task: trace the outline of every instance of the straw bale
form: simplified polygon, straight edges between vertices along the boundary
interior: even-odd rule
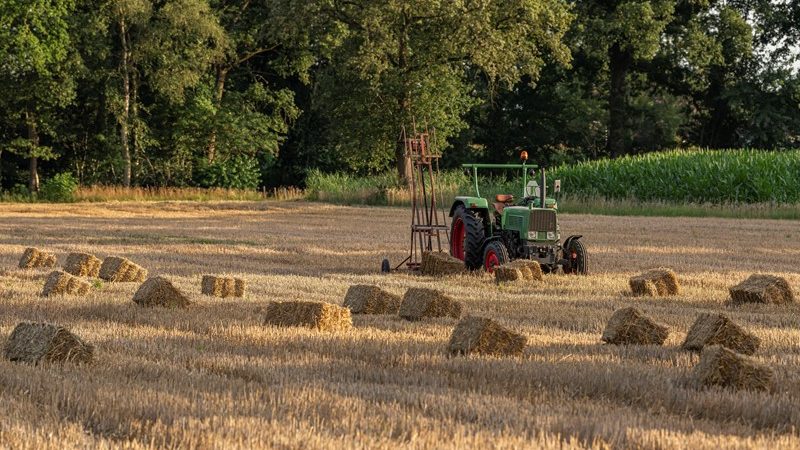
[[[234,278],[234,292],[233,296],[236,297],[244,297],[246,290],[246,284],[244,280],[240,278]]]
[[[407,320],[418,320],[429,317],[445,317],[447,316],[458,319],[461,315],[462,309],[462,305],[448,296],[434,289],[422,288],[409,288],[404,295],[399,311],[399,316]]]
[[[774,374],[771,368],[753,359],[719,345],[704,347],[699,361],[692,371],[691,378],[697,386],[713,386],[728,387],[738,390],[747,390],[770,391],[774,390]]]
[[[91,288],[89,283],[63,271],[53,271],[48,277],[46,281],[41,295],[46,297],[52,295],[86,295]]]
[[[353,285],[349,287],[344,300],[344,306],[350,309],[353,314],[394,314],[398,313],[401,302],[401,297],[383,290],[377,286],[373,285]]]
[[[472,353],[481,354],[516,356],[521,355],[527,342],[527,337],[503,327],[496,322],[488,318],[473,316],[466,316],[457,324],[451,335],[448,347],[450,354],[457,355],[467,355]]]
[[[54,254],[41,251],[37,248],[29,247],[24,252],[19,262],[19,268],[27,269],[36,268],[53,268],[56,264],[56,257]]]
[[[748,332],[732,321],[727,316],[717,313],[703,313],[696,320],[690,329],[682,346],[685,350],[696,351],[701,351],[704,347],[714,345],[722,345],[741,354],[752,355],[757,350],[760,344],[760,338]]]
[[[156,276],[148,279],[141,285],[134,295],[132,300],[141,306],[186,307],[191,303],[187,297],[170,282],[167,278],[160,276]]]
[[[790,303],[794,301],[792,289],[786,279],[777,276],[758,274],[753,274],[745,280],[729,289],[731,298],[733,304],[752,303],[764,303],[781,304]]]
[[[36,364],[43,362],[64,362],[87,363],[92,361],[94,350],[92,345],[86,343],[63,327],[54,324],[21,322],[15,327],[8,340],[5,347],[5,356],[9,361]]]
[[[437,276],[460,274],[465,273],[467,270],[463,261],[448,254],[443,252],[423,252],[420,269],[422,274],[426,275]]]
[[[298,301],[285,301],[281,302],[272,302],[268,305],[264,324],[268,325],[288,327],[307,327],[323,331],[344,331],[352,328],[351,312],[348,308],[324,302]]]
[[[526,281],[543,281],[543,272],[540,264],[536,261],[524,259],[519,259],[511,262],[509,265],[520,269],[523,277]]]
[[[232,277],[226,277],[211,275],[204,275],[202,279],[201,288],[203,294],[221,298],[234,297],[241,297],[244,295],[245,285],[244,280]]]
[[[629,284],[633,294],[645,296],[665,296],[678,295],[680,292],[680,287],[675,272],[667,268],[660,268],[650,270],[642,274],[630,278]]]
[[[520,267],[518,267],[509,263],[499,266],[494,267],[493,271],[494,273],[496,283],[509,282],[513,282],[517,281],[524,280],[524,276]]]
[[[140,266],[125,258],[121,257],[110,256],[104,259],[99,271],[99,277],[104,280],[111,282],[143,282],[147,277],[148,271]]]
[[[619,309],[613,313],[602,335],[601,339],[610,344],[625,345],[629,344],[648,345],[662,345],[669,333],[667,327],[657,323],[647,317],[638,309],[634,307],[627,307]]]
[[[66,262],[64,266],[64,271],[73,275],[81,277],[98,277],[101,263],[101,260],[92,254],[86,253],[75,252],[69,254]]]

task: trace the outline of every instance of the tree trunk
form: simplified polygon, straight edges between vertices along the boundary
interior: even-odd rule
[[[736,144],[733,138],[735,134],[725,127],[730,111],[728,103],[724,95],[724,89],[725,70],[715,68],[711,70],[709,78],[710,82],[706,94],[706,102],[709,112],[709,116],[703,127],[704,132],[701,136],[700,142],[702,146],[710,148],[731,148]]]
[[[398,70],[404,79],[400,95],[398,99],[399,117],[401,122],[401,126],[411,126],[410,86],[406,79],[408,62],[407,37],[404,29],[402,33],[399,33],[398,50]],[[402,141],[398,141],[396,145],[395,152],[396,168],[401,182],[410,186],[412,182],[412,163],[410,157],[405,154],[405,146]],[[406,137],[412,137],[408,134],[413,132],[410,128],[406,128]]]
[[[401,139],[396,143],[395,152],[396,169],[401,182],[410,186],[412,178],[412,162],[410,157],[406,153],[405,143]],[[409,107],[407,99],[403,96],[398,102],[400,112],[401,122],[404,126],[409,126],[410,122],[408,121],[409,115]],[[406,138],[411,138],[413,131],[411,128],[406,128]]]
[[[29,160],[29,190],[32,192],[39,192],[38,158],[35,153],[39,145],[39,138],[35,118],[31,113],[26,113],[28,132],[28,136],[31,147],[31,154]]]
[[[120,18],[119,22],[120,36],[122,48],[121,68],[123,80],[123,109],[122,116],[120,120],[120,136],[122,147],[122,157],[124,162],[123,179],[123,184],[126,188],[130,187],[131,177],[131,156],[129,142],[129,129],[131,94],[130,83],[129,52],[126,25],[124,18]]]
[[[130,120],[134,125],[131,131],[131,139],[133,151],[133,161],[132,165],[137,167],[136,171],[131,170],[131,184],[133,184],[139,165],[141,150],[140,128],[138,124],[138,88],[139,84],[137,72],[133,69],[131,79],[131,101],[130,105],[131,111]]]
[[[222,101],[228,69],[221,66],[216,68],[216,80],[214,94],[214,98],[215,114],[218,114]],[[217,135],[216,120],[212,125],[208,141],[207,150],[207,157],[208,163],[212,163],[216,156],[216,147]]]
[[[609,92],[609,118],[607,148],[608,153],[613,157],[627,153],[628,147],[625,135],[626,127],[625,122],[628,103],[628,97],[627,75],[633,63],[633,53],[629,50],[623,49],[616,43],[609,48],[610,87]]]

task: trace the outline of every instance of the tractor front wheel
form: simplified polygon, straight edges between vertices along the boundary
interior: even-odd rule
[[[564,258],[568,263],[568,265],[564,265],[564,273],[573,274],[585,275],[589,273],[589,255],[583,243],[578,239],[572,239],[564,250]]]
[[[485,239],[483,223],[480,217],[474,212],[461,205],[455,209],[451,225],[451,241],[450,252],[452,256],[464,261],[466,267],[470,270],[476,270],[482,267],[482,247]]]
[[[495,267],[502,265],[510,260],[506,247],[501,240],[493,240],[486,245],[483,254],[484,268],[487,272],[492,273]]]

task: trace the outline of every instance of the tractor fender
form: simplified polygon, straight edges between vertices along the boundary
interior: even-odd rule
[[[574,235],[567,237],[562,246],[562,247],[565,251],[569,246],[572,241],[575,240],[582,238],[582,235]]]
[[[456,200],[451,207],[449,213],[449,217],[453,217],[456,208],[457,208],[460,206],[464,206],[464,204],[462,201]]]
[[[483,223],[485,235],[490,236],[492,235],[493,217],[489,212],[488,203],[486,199],[478,197],[468,197],[457,197],[452,205],[449,213],[449,217],[453,217],[455,211],[459,206],[463,206],[466,209],[474,212],[478,215]]]
[[[456,197],[454,202],[450,209],[449,213],[449,217],[453,217],[454,211],[459,206],[464,206],[466,209],[480,211],[486,216],[488,216],[488,203],[486,199],[478,197],[468,197]]]

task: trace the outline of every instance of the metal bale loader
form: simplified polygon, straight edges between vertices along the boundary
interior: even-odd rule
[[[461,166],[471,171],[475,192],[475,196],[457,196],[450,210],[451,223],[450,252],[452,256],[463,260],[470,270],[484,269],[491,272],[495,267],[516,259],[527,259],[539,262],[544,272],[553,272],[560,266],[564,273],[587,274],[589,269],[588,253],[579,235],[568,236],[562,243],[557,211],[558,207],[556,199],[547,196],[547,182],[545,168],[539,168],[540,179],[538,183],[533,179],[537,166],[527,164],[527,152],[522,152],[522,164],[465,164]],[[511,194],[496,195],[492,204],[480,195],[478,169],[499,169],[520,170],[522,174],[522,195],[518,200]],[[554,193],[560,193],[560,179],[554,182]],[[528,174],[532,178],[529,183]]]

